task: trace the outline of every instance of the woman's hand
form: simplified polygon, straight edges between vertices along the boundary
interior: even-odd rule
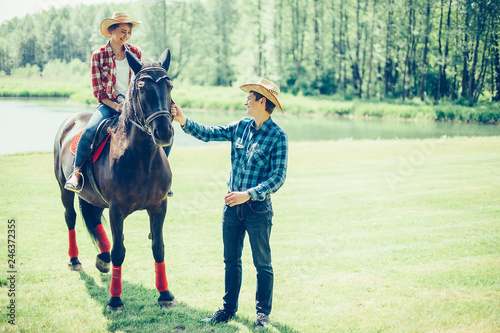
[[[121,113],[123,111],[124,103],[125,102],[122,102],[118,104],[117,105],[115,110],[119,113]]]
[[[185,126],[187,120],[180,107],[174,103],[172,102],[171,108],[171,112],[174,120],[180,123],[181,126]]]

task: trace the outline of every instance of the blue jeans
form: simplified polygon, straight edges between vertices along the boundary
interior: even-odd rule
[[[104,104],[99,104],[96,110],[85,127],[78,144],[75,155],[75,168],[81,168],[86,158],[90,152],[92,142],[100,123],[105,119],[109,118],[117,114],[118,112],[110,107]],[[173,145],[173,139],[172,144],[169,146],[163,148],[168,158]]]
[[[232,207],[224,206],[222,225],[223,235],[225,274],[225,294],[223,298],[224,311],[230,314],[236,313],[238,309],[238,300],[242,282],[242,260],[241,260],[245,234],[248,233],[250,243],[252,252],[253,262],[257,272],[256,311],[267,315],[271,314],[274,276],[271,261],[270,237],[272,225],[272,218],[273,214],[271,201],[269,198],[263,201],[249,201],[243,204]]]
[[[118,113],[117,111],[108,106],[104,104],[99,104],[96,110],[85,127],[79,142],[77,146],[75,160],[75,168],[81,168],[85,160],[90,152],[92,142],[96,132],[99,125],[104,119],[109,118]]]

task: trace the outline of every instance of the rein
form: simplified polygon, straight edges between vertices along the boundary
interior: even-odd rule
[[[145,119],[143,110],[141,98],[135,98],[133,93],[133,104],[135,112],[135,116],[137,120],[137,122],[131,119],[128,120],[144,132],[150,135],[152,134],[151,130],[149,126],[152,121],[159,117],[164,116],[169,116],[172,118],[172,113],[166,110],[162,110],[155,112],[147,118]],[[166,70],[160,67],[147,67],[142,69],[136,74],[136,78],[134,82],[134,93],[137,93],[138,89],[136,82],[139,77],[141,73],[144,73],[153,71],[162,72],[166,75],[168,80],[168,74]],[[138,113],[140,114],[138,117]]]

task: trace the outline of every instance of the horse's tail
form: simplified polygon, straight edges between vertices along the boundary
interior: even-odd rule
[[[86,228],[89,233],[91,239],[97,249],[99,246],[98,235],[95,229],[97,225],[102,223],[102,221],[105,221],[102,214],[104,209],[94,206],[79,197],[78,196],[80,209],[85,223]]]

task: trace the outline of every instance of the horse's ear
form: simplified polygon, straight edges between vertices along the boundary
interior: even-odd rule
[[[168,47],[162,54],[159,59],[160,64],[164,67],[166,71],[168,71],[170,63],[170,50]]]
[[[140,71],[142,67],[142,63],[140,61],[134,54],[127,50],[125,52],[129,65],[136,75],[139,71]]]

